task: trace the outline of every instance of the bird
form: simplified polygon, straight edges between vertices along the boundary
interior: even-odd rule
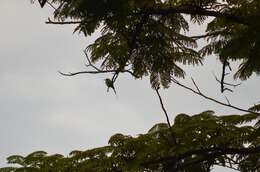
[[[105,83],[107,87],[107,93],[111,87],[112,88],[115,94],[116,95],[117,95],[114,85],[114,83],[111,79],[107,78],[105,79]]]

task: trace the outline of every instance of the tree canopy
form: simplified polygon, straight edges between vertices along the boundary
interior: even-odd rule
[[[24,157],[20,155],[14,155],[7,158],[9,164],[16,164],[16,167],[9,167],[0,169],[0,172],[48,172],[72,172],[70,171],[85,172],[158,172],[168,171],[193,172],[207,172],[211,170],[213,165],[217,165],[239,170],[243,172],[256,172],[260,170],[260,132],[259,124],[255,126],[248,125],[247,123],[256,119],[259,115],[253,114],[222,116],[215,115],[213,111],[206,111],[192,116],[185,114],[180,114],[176,116],[174,123],[170,130],[166,123],[155,124],[146,134],[142,134],[135,137],[129,135],[115,134],[110,138],[107,146],[92,149],[84,151],[74,150],[66,157],[59,154],[49,155],[43,151],[34,152]],[[173,139],[172,132],[175,134]],[[172,142],[176,139],[176,143]]]
[[[114,89],[114,84],[119,74],[127,72],[137,79],[146,76],[150,76],[151,85],[157,92],[160,98],[158,90],[160,86],[167,88],[173,82],[182,86],[207,99],[213,100],[204,95],[195,84],[197,91],[182,85],[175,79],[186,75],[181,65],[202,65],[205,57],[213,54],[218,56],[223,65],[223,70],[221,82],[223,91],[225,90],[224,86],[225,68],[229,66],[229,61],[238,61],[240,65],[235,74],[234,78],[246,79],[255,74],[260,75],[260,23],[258,19],[260,15],[260,0],[254,0],[118,0],[39,0],[40,6],[44,7],[48,4],[55,8],[53,17],[45,23],[52,24],[75,24],[75,32],[79,32],[87,36],[91,35],[96,31],[100,31],[101,35],[96,39],[94,43],[87,46],[86,53],[88,65],[92,70],[66,74],[71,76],[83,73],[113,73],[112,79],[106,79],[107,86]],[[49,155],[43,151],[37,151],[26,156],[14,155],[7,158],[8,162],[20,166],[1,168],[0,172],[54,171],[63,172],[71,171],[118,172],[153,172],[167,171],[190,172],[194,171],[209,172],[215,164],[245,172],[260,172],[260,123],[259,118],[260,104],[249,109],[247,114],[222,116],[216,115],[211,111],[207,111],[191,116],[184,114],[177,115],[173,125],[161,123],[154,126],[146,134],[142,134],[135,137],[126,135],[118,134],[111,137],[107,146],[97,148],[84,151],[72,151],[68,157],[59,154]],[[197,35],[190,35],[189,31],[193,24],[206,25],[206,31]],[[206,39],[206,44],[198,50],[198,39]],[[235,107],[228,102],[227,106]]]
[[[185,73],[180,66],[182,64],[190,64],[195,65],[202,64],[204,57],[213,54],[217,55],[222,62],[235,61],[239,61],[240,65],[235,75],[235,78],[247,79],[254,73],[259,74],[260,70],[260,62],[259,58],[260,52],[260,23],[257,21],[260,16],[260,2],[257,0],[225,0],[221,1],[215,0],[129,0],[103,0],[99,1],[91,0],[50,0],[49,3],[56,7],[54,14],[55,21],[50,20],[46,23],[59,24],[76,24],[74,32],[79,32],[83,33],[87,36],[92,34],[97,30],[101,30],[101,36],[97,38],[95,42],[87,47],[87,50],[90,54],[90,60],[95,63],[99,62],[99,69],[107,71],[114,72],[113,82],[119,73],[128,71],[137,79],[149,74],[153,88],[160,84],[167,88],[171,82],[171,77],[184,77]],[[206,25],[205,34],[190,36],[189,31],[192,27],[192,22],[201,25]],[[197,39],[202,38],[208,39],[206,45],[197,51]],[[47,1],[42,0],[41,3],[43,7]]]

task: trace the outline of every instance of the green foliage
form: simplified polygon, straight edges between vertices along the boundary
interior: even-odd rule
[[[222,1],[212,0],[118,0],[50,0],[50,3],[58,7],[54,13],[54,18],[59,21],[71,20],[80,22],[73,31],[82,33],[87,36],[92,34],[97,30],[101,30],[101,35],[93,44],[89,45],[87,49],[91,55],[92,62],[100,62],[100,69],[112,69],[121,72],[125,69],[130,70],[135,78],[140,78],[144,76],[149,75],[151,79],[152,88],[157,88],[161,83],[164,87],[168,87],[171,82],[171,76],[184,77],[185,73],[179,64],[196,65],[201,64],[204,56],[212,54],[217,54],[222,62],[224,59],[231,60],[239,60],[241,64],[235,76],[244,79],[249,78],[253,73],[260,74],[260,23],[258,19],[260,16],[260,0],[254,0],[249,1],[241,0],[226,0]],[[200,51],[196,51],[197,43],[197,39],[187,36],[190,28],[190,23],[186,15],[190,16],[190,21],[194,23],[203,24],[207,25],[206,36],[208,43]],[[213,20],[207,19],[214,16]]]
[[[8,163],[15,164],[16,167],[1,168],[0,172],[27,172],[31,171],[48,172],[90,171],[97,172],[135,172],[148,171],[152,172],[167,171],[171,171],[174,169],[181,172],[190,172],[194,171],[201,172],[209,172],[215,164],[225,166],[236,168],[241,171],[252,172],[256,172],[260,170],[260,141],[259,130],[256,126],[244,125],[248,122],[256,120],[258,116],[253,114],[222,116],[216,116],[211,110],[192,116],[181,114],[175,118],[174,124],[169,131],[168,125],[163,123],[157,124],[150,129],[148,133],[139,135],[135,137],[119,134],[115,134],[110,138],[107,146],[92,149],[84,151],[73,151],[66,157],[59,155],[48,155],[44,152],[40,151],[32,153],[25,157],[18,155],[8,157]],[[176,144],[173,141],[171,131],[175,134]]]
[[[218,55],[221,60],[227,59],[234,60],[240,60],[241,62],[239,69],[235,75],[235,77],[238,77],[242,79],[246,79],[251,76],[254,71],[258,75],[260,71],[260,62],[259,58],[260,54],[260,37],[259,33],[260,29],[258,21],[256,22],[259,15],[260,5],[259,1],[251,1],[253,2],[244,4],[245,6],[240,7],[238,6],[232,10],[234,14],[241,15],[245,20],[249,22],[249,26],[232,22],[227,22],[220,18],[216,18],[208,24],[207,31],[208,33],[213,35],[209,38],[210,43],[204,47],[201,51],[202,54],[206,55],[214,53]],[[255,22],[254,25],[250,22]],[[219,32],[217,34],[213,34],[213,33]]]
[[[204,57],[213,54],[217,55],[221,61],[237,61],[241,63],[234,78],[246,79],[254,73],[260,74],[260,23],[258,19],[260,15],[260,0],[254,0],[149,0],[48,0],[51,4],[58,7],[54,12],[55,21],[63,22],[72,20],[76,25],[74,31],[89,36],[98,30],[102,33],[87,49],[90,55],[90,59],[93,64],[100,64],[99,68],[93,67],[98,71],[114,71],[114,78],[105,80],[108,87],[114,89],[114,83],[118,73],[127,71],[137,79],[149,75],[152,87],[158,89],[161,85],[165,88],[169,87],[173,77],[185,77],[185,72],[180,66],[185,65],[197,65],[202,64]],[[68,172],[72,171],[103,172],[162,172],[167,171],[190,172],[194,171],[201,172],[209,172],[214,165],[218,165],[237,169],[244,172],[260,172],[260,124],[259,116],[254,113],[239,115],[219,116],[210,111],[205,112],[192,116],[185,114],[179,114],[175,119],[173,127],[162,123],[154,125],[147,133],[135,137],[119,134],[114,135],[110,138],[107,146],[97,148],[84,151],[73,151],[66,157],[58,154],[50,155],[42,151],[34,152],[26,156],[14,155],[7,158],[9,164],[14,164],[14,167],[0,168],[0,172],[53,172]],[[195,37],[189,37],[190,23],[202,24],[206,25],[206,31]],[[206,38],[207,42],[201,50],[197,50],[197,38]],[[258,112],[260,107],[257,105],[249,109],[254,112]],[[47,1],[39,0],[41,6],[45,6]],[[256,125],[249,125],[248,122],[256,122]]]
[[[255,105],[252,107],[248,109],[256,112],[259,112],[260,110],[260,104],[256,104],[258,105]]]

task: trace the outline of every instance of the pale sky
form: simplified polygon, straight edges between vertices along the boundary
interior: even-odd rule
[[[126,74],[120,75],[116,86],[118,97],[112,92],[107,93],[104,81],[105,75],[84,75],[72,77],[61,76],[57,71],[72,72],[84,70],[85,59],[83,49],[92,42],[94,37],[86,39],[83,35],[73,34],[73,26],[58,26],[48,25],[44,23],[51,14],[52,8],[40,9],[37,4],[32,5],[29,0],[0,0],[0,7],[0,95],[0,166],[5,165],[8,155],[19,154],[25,155],[37,150],[42,150],[52,153],[59,153],[67,155],[71,151],[77,149],[86,149],[105,145],[112,134],[119,133],[134,135],[147,132],[155,123],[166,122],[157,97],[155,93],[150,87],[148,79],[135,80]],[[172,122],[175,115],[181,113],[195,114],[206,110],[213,110],[219,114],[241,113],[235,110],[212,103],[176,86],[172,85],[168,90],[161,91],[168,112]],[[211,72],[219,74],[222,66],[217,62],[216,57],[210,56],[203,67],[187,67],[187,83],[191,85],[190,76],[194,78],[205,93],[220,100],[225,101],[224,95],[220,93],[220,87]],[[260,101],[259,86],[259,77],[252,77],[234,90],[234,93],[226,93],[232,104],[246,108]],[[193,28],[192,32],[196,34],[199,30]]]

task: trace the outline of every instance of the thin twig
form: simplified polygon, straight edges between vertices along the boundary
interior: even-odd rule
[[[221,105],[235,109],[243,112],[256,114],[260,115],[260,113],[254,111],[243,109],[239,107],[229,104],[225,103],[215,99],[208,96],[207,96],[200,91],[198,90],[196,90],[192,88],[180,83],[180,82],[173,78],[172,77],[172,81],[176,84],[200,96],[206,99],[214,102]],[[193,81],[198,88],[198,86],[196,84],[194,80]]]
[[[225,96],[225,98],[228,104],[231,105],[231,104],[228,98]]]
[[[66,76],[73,76],[83,74],[97,74],[112,73],[117,72],[117,70],[95,70],[89,71],[88,69],[88,71],[72,72],[65,73],[60,71],[58,71],[61,75]],[[123,71],[119,71],[123,73],[128,73],[135,77],[135,75],[132,71],[128,70],[121,70]]]
[[[73,72],[63,73],[65,72],[58,71],[61,75],[66,76],[73,76],[81,74],[95,74],[108,73],[112,73],[116,71],[114,70],[107,70],[105,71],[87,71]]]
[[[178,143],[176,142],[176,138],[174,133],[172,129],[171,122],[170,124],[169,116],[164,105],[162,98],[159,91],[159,88],[158,88],[154,90],[156,91],[156,92],[160,102],[161,107],[165,115],[167,122],[167,123],[169,127],[170,132],[173,139],[174,144]]]
[[[159,89],[155,89],[156,92],[160,102],[161,107],[165,115],[169,128],[171,127],[171,125],[168,114],[165,108],[163,103],[162,98],[159,92]]]
[[[197,35],[191,36],[189,37],[196,40],[209,37],[213,36],[217,36],[221,34],[228,34],[226,32],[222,31],[216,31],[216,32],[204,34],[205,35]]]
[[[103,71],[97,67],[93,64],[88,56],[87,51],[85,48],[84,53],[86,58],[88,62],[88,64],[86,64],[86,67],[90,67],[89,66],[93,68],[97,71]]]
[[[90,70],[75,72],[70,72],[66,73],[62,72],[59,71],[60,74],[64,76],[73,76],[81,74],[98,74],[111,73],[115,73],[119,70],[114,69],[108,70],[102,70],[93,64],[87,54],[87,52],[88,51],[84,50],[85,58],[86,56],[87,62],[86,67],[90,67],[94,70]],[[121,70],[120,72],[124,73],[128,73],[132,75],[133,77],[137,78],[137,77],[132,71],[128,70]]]
[[[147,14],[156,15],[160,15],[177,14],[181,14],[196,15],[212,17],[220,18],[234,22],[241,24],[248,25],[252,25],[252,23],[241,16],[229,14],[230,13],[219,12],[221,11],[206,10],[202,8],[199,7],[195,8],[197,7],[186,5],[188,6],[177,6],[165,8],[150,8],[145,11],[149,13]]]
[[[47,4],[55,10],[57,10],[57,8],[52,5],[53,4],[48,1],[46,1]]]
[[[47,19],[49,20],[44,23],[49,24],[55,24],[59,25],[74,24],[80,24],[84,22],[82,21],[53,21],[49,18]]]
[[[224,85],[235,87],[239,86],[243,83],[234,84],[232,84],[230,83],[224,82]],[[221,83],[221,82],[217,77],[214,72],[212,72],[217,82]],[[227,72],[226,74],[228,74]]]
[[[191,79],[198,92],[198,93],[202,93],[201,92],[194,79],[192,77]]]

